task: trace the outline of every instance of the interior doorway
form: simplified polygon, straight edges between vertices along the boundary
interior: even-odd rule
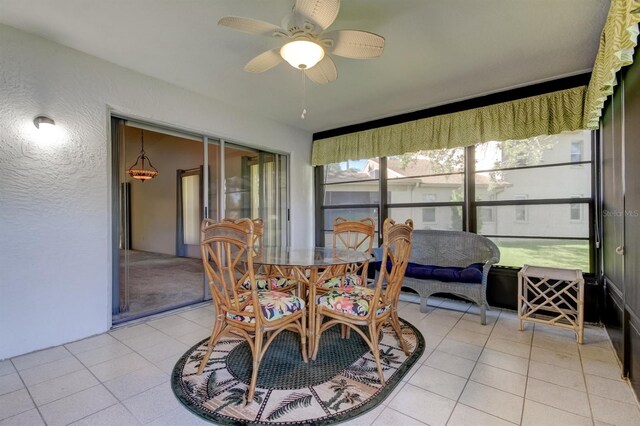
[[[112,124],[114,224],[113,253],[113,323],[115,324],[200,302],[210,298],[200,256],[200,223],[204,217],[218,220],[222,218],[261,217],[265,222],[265,240],[272,245],[286,243],[288,226],[287,156],[253,149],[219,139],[161,128],[144,123],[113,117]],[[155,177],[145,180],[134,179],[128,171],[142,151],[158,172]]]

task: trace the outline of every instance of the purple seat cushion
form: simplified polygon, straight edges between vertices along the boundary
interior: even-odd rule
[[[465,267],[447,267],[432,265],[425,265],[409,262],[405,274],[406,277],[421,279],[433,279],[445,282],[482,283],[483,263],[475,263]],[[379,261],[372,264],[376,270],[380,270],[381,262]]]

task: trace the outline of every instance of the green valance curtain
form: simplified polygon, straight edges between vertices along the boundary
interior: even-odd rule
[[[613,88],[616,84],[616,73],[623,67],[629,65],[633,62],[633,55],[634,49],[637,44],[638,32],[638,24],[640,20],[640,0],[612,0],[608,16],[600,39],[600,43],[586,97],[585,106],[585,128],[598,129],[602,109],[607,97],[613,93]]]
[[[623,67],[631,64],[638,37],[638,24],[640,20],[640,0],[611,0],[610,10],[603,30],[589,86],[576,88],[450,114],[442,115],[315,141],[312,152],[312,166],[382,156],[389,156],[424,150],[461,147],[493,140],[523,139],[535,136],[582,129],[597,129],[603,106],[608,96],[612,94],[616,81],[616,73]]]
[[[584,105],[586,86],[565,90],[450,114],[436,116],[398,124],[314,141],[312,155],[312,165],[322,165],[349,160],[355,160],[380,156],[389,156],[424,150],[439,149],[468,146],[492,140],[523,139],[544,134],[554,134],[583,128]]]

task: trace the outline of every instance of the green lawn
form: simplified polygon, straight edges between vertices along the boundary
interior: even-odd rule
[[[496,244],[499,246],[501,253],[501,259],[498,265],[519,267],[524,264],[575,269],[580,269],[584,272],[589,272],[589,244],[587,241],[537,240],[525,240],[495,239]]]

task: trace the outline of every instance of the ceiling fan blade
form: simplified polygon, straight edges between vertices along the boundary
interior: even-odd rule
[[[294,8],[294,13],[320,26],[323,30],[330,26],[336,19],[340,6],[340,0],[296,0]]]
[[[358,59],[365,59],[378,57],[383,53],[385,42],[383,37],[373,33],[357,30],[339,30],[329,32],[323,35],[323,40],[329,39],[333,41],[333,46],[329,47],[329,51],[333,54],[344,57]]]
[[[218,25],[227,27],[236,30],[248,33],[266,36],[281,35],[287,35],[280,27],[270,23],[250,18],[231,16],[227,16],[222,18],[218,21]]]
[[[283,59],[279,52],[279,49],[273,49],[262,53],[255,57],[245,65],[244,70],[248,72],[255,73],[260,73],[268,70],[272,68],[281,63]]]
[[[325,56],[323,59],[314,66],[312,68],[304,70],[307,77],[311,80],[319,84],[325,84],[337,80],[337,70],[334,62],[329,56]]]

